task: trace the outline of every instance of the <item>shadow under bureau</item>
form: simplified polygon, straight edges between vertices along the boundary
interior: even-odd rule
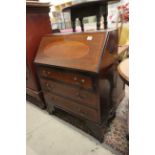
[[[35,61],[36,66],[39,79],[47,107],[49,113],[53,114],[56,108],[60,109],[84,121],[87,125],[91,131],[93,136],[94,136],[101,141],[103,141],[103,137],[108,121],[112,115],[115,110],[116,105],[114,92],[117,88],[117,76],[116,72],[117,64],[117,40],[118,42],[117,30],[110,31],[101,31],[85,33],[58,34],[52,35],[48,35],[44,36],[40,44]],[[124,91],[123,86],[118,89],[121,95]],[[118,99],[121,96],[117,96]]]

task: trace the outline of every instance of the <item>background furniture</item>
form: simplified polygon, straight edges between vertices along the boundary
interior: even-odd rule
[[[121,0],[95,0],[93,1],[85,2],[77,4],[75,4],[69,7],[67,7],[63,9],[64,13],[66,11],[70,11],[71,17],[71,19],[73,31],[74,32],[76,31],[76,27],[75,22],[76,18],[79,18],[81,27],[81,30],[84,31],[84,27],[83,20],[84,17],[93,16],[95,15],[97,20],[97,30],[101,29],[100,28],[100,24],[101,16],[105,17],[104,18],[104,28],[107,29],[107,24],[108,8],[108,3],[109,1],[114,2],[118,2]]]
[[[118,97],[113,94],[117,87],[117,82],[116,78],[117,74],[117,58],[116,60],[117,53],[118,35],[117,30],[113,31],[94,32],[88,33],[82,33],[62,34],[48,35],[44,36],[39,47],[35,61],[36,66],[38,75],[41,85],[49,113],[53,114],[57,108],[65,111],[69,114],[74,116],[84,121],[89,128],[91,134],[101,141],[103,141],[103,136],[108,123],[110,118],[114,115],[117,104],[113,101],[120,100],[125,96],[121,95],[124,94],[124,86],[120,87],[117,91]]]
[[[128,57],[129,53],[129,27],[127,26],[130,26],[126,23],[124,23],[122,22],[120,27],[119,30],[120,31],[119,34],[119,39],[118,50],[119,60],[121,61],[126,58]]]
[[[48,14],[50,10],[49,5],[50,7],[49,3],[31,2],[27,1],[26,4],[26,95],[27,99],[36,104],[42,108],[46,107],[45,106],[44,101],[41,90],[40,85],[37,78],[35,67],[33,62],[37,52],[40,41],[43,35],[53,32],[52,31],[49,16]]]
[[[129,86],[129,59],[128,58],[124,60],[119,64],[118,68],[118,72],[121,77],[125,83]],[[129,128],[129,112],[128,110],[127,116],[127,120],[128,130]],[[127,134],[127,139],[129,139],[129,130]]]
[[[124,60],[119,64],[118,69],[118,71],[120,75],[127,85],[129,85],[129,59],[128,58]]]

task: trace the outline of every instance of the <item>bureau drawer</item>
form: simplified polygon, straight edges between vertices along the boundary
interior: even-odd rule
[[[76,102],[73,101],[59,96],[53,94],[45,93],[44,94],[47,105],[49,104],[53,104],[58,107],[64,110],[75,114],[92,121],[97,122],[95,123],[99,122],[99,113],[95,110],[91,108],[86,107],[76,103]]]
[[[66,83],[76,85],[82,87],[86,89],[93,89],[93,83],[91,78],[87,76],[79,74],[80,73],[75,73],[68,71],[56,69],[40,68],[39,71],[39,75],[42,77],[51,78],[57,80],[62,81]]]
[[[80,104],[82,104],[86,106],[88,106],[92,108],[98,109],[99,97],[96,93],[91,91],[87,91],[81,88],[75,87],[68,85],[67,85],[63,83],[56,82],[52,80],[41,79],[41,85],[43,90],[48,92],[57,94],[74,100],[80,102]]]

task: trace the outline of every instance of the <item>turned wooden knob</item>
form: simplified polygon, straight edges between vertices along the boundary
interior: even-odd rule
[[[46,86],[49,87],[49,83],[46,82]]]
[[[77,81],[77,77],[75,75],[74,80],[75,81]]]
[[[81,83],[85,83],[85,79],[83,79],[82,78]]]
[[[44,70],[41,72],[44,74],[47,72]]]

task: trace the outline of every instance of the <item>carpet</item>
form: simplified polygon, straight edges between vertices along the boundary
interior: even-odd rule
[[[127,117],[129,109],[129,103],[128,94],[129,89],[127,85],[125,90],[126,92],[126,94],[124,98],[121,102],[117,108],[116,112],[116,116],[115,117],[112,121],[105,135],[104,139],[104,143],[109,146],[118,151],[124,155],[128,155],[129,153],[129,140],[127,138],[128,130]]]
[[[129,141],[127,138],[128,130],[127,117],[129,109],[129,97],[128,99],[129,94],[129,90],[128,86],[126,86],[125,91],[125,96],[118,106],[116,110],[116,115],[110,123],[106,130],[106,132],[104,135],[104,144],[109,147],[112,152],[116,152],[115,151],[121,154],[122,155],[128,155],[129,153]],[[92,133],[82,120],[78,119],[59,109],[57,109],[55,113],[56,116],[68,122],[91,135]]]

